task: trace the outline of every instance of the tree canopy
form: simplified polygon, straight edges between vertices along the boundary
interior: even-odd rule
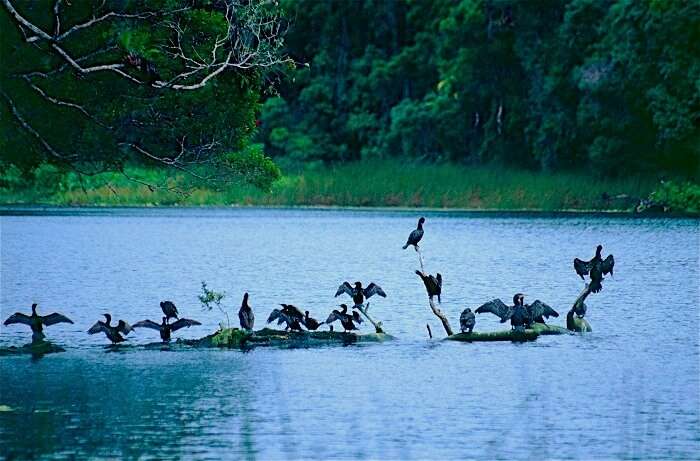
[[[291,63],[282,50],[286,22],[277,3],[258,0],[222,0],[194,1],[182,0],[84,1],[40,0],[29,2],[1,0],[0,15],[1,44],[0,145],[3,165],[13,164],[27,170],[45,161],[88,175],[106,171],[123,171],[126,163],[135,162],[177,169],[200,179],[217,180],[242,175],[250,182],[265,188],[280,174],[278,168],[250,141],[255,129],[260,96],[268,76]]]
[[[293,22],[286,41],[287,51],[296,61],[308,63],[283,83],[278,97],[269,98],[264,104],[261,135],[268,153],[293,160],[335,162],[389,156],[411,159],[473,163],[499,162],[538,169],[585,169],[612,175],[636,172],[662,172],[700,176],[700,2],[679,0],[417,0],[413,1],[361,0],[349,2],[306,0],[285,0],[283,4]]]

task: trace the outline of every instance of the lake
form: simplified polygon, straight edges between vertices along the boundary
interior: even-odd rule
[[[373,459],[700,458],[700,221],[689,219],[638,218],[619,216],[496,214],[427,212],[423,248],[427,270],[444,274],[442,306],[456,331],[460,312],[497,297],[509,303],[515,291],[525,292],[527,303],[540,298],[562,314],[549,323],[565,325],[565,315],[584,285],[572,268],[573,257],[591,259],[598,243],[615,256],[615,276],[604,279],[603,290],[587,299],[593,333],[542,337],[531,343],[456,343],[439,340],[445,333],[429,309],[423,285],[413,271],[419,267],[415,251],[400,249],[420,214],[413,211],[258,209],[8,209],[0,212],[1,273],[0,300],[2,319],[37,302],[40,313],[61,312],[75,321],[46,328],[47,337],[67,350],[35,359],[25,355],[0,357],[0,458],[291,459]],[[148,318],[160,322],[159,300],[174,300],[183,316],[199,320],[204,325],[174,332],[175,337],[196,338],[212,333],[225,318],[219,311],[203,312],[197,299],[202,281],[228,295],[224,300],[234,322],[243,292],[249,291],[258,329],[278,303],[292,303],[323,319],[340,301],[332,296],[344,280],[379,283],[389,296],[371,299],[371,312],[397,340],[389,343],[300,349],[210,350],[150,350],[142,346],[160,340],[156,331],[140,328],[118,349],[106,348],[106,337],[85,332],[106,311],[131,323]],[[28,327],[0,326],[0,346],[22,345],[30,339]],[[496,316],[478,315],[476,330],[502,330]],[[436,338],[429,341],[425,324],[430,324]]]

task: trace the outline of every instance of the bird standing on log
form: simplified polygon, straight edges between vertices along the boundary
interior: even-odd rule
[[[365,299],[371,297],[376,294],[382,297],[386,297],[386,294],[379,285],[371,283],[365,288],[362,287],[362,283],[358,281],[356,282],[354,287],[345,280],[339,287],[334,296],[337,297],[344,293],[349,295],[353,300],[355,307],[363,304]]]
[[[589,287],[592,293],[599,293],[602,289],[602,284],[603,276],[609,273],[613,276],[614,258],[612,254],[608,255],[603,261],[601,254],[603,249],[602,245],[598,245],[596,249],[596,255],[589,261],[584,261],[577,258],[574,259],[574,268],[576,272],[581,278],[583,281],[585,275],[589,275],[590,279],[590,283]]]
[[[427,275],[417,269],[415,272],[422,280],[426,288],[429,298],[431,298],[436,295],[440,304],[441,302],[441,297],[442,277],[440,273],[437,273],[436,276],[431,275]]]
[[[159,331],[162,342],[169,342],[171,339],[171,333],[185,327],[189,328],[192,326],[201,325],[200,322],[190,319],[182,318],[171,324],[167,323],[167,317],[162,317],[162,325],[147,319],[136,323],[131,328],[150,328]]]
[[[130,325],[123,320],[120,320],[116,326],[111,326],[111,315],[107,313],[108,314],[103,314],[106,320],[107,321],[98,321],[88,330],[88,334],[94,334],[103,332],[112,343],[115,344],[122,342],[126,340],[122,335],[128,335],[133,329]]]
[[[281,303],[282,309],[274,309],[271,313],[266,322],[270,323],[277,319],[277,325],[286,324],[285,331],[289,330],[296,331],[303,331],[301,325],[304,320],[304,316],[296,306]]]
[[[248,304],[249,293],[245,292],[242,302],[241,307],[238,314],[241,328],[248,330],[253,330],[254,324],[254,314],[252,308]]]
[[[466,332],[471,333],[475,325],[475,315],[470,308],[466,308],[460,315],[460,328],[463,333]]]
[[[325,322],[332,327],[332,323],[338,320],[340,320],[345,332],[356,330],[358,329],[355,323],[362,324],[362,319],[360,315],[357,311],[353,311],[352,315],[348,313],[348,306],[345,304],[340,304],[341,311],[336,310],[338,309],[333,310]]]
[[[38,315],[37,310],[36,311],[38,304],[34,303],[31,307],[32,315],[27,315],[19,312],[15,313],[5,320],[4,325],[17,324],[22,324],[27,325],[31,328],[32,334],[32,342],[35,343],[44,340],[43,327],[46,326],[50,326],[59,323],[67,323],[74,324],[71,320],[62,314],[54,313],[44,316]]]
[[[309,311],[305,311],[305,314],[303,322],[304,326],[310,331],[316,331],[319,327],[321,325],[326,322],[319,322],[315,319],[311,317],[310,318]]]
[[[413,245],[415,250],[418,251],[418,244],[424,235],[423,224],[425,221],[425,217],[419,217],[418,224],[416,229],[412,231],[408,238],[406,243],[403,247],[404,251],[408,246]]]
[[[169,301],[160,301],[160,306],[167,319],[173,318],[178,319],[178,312],[177,308],[173,302]]]
[[[554,309],[539,300],[535,300],[531,305],[524,305],[524,294],[518,293],[513,296],[513,306],[508,306],[499,299],[495,299],[480,306],[475,312],[479,314],[484,313],[491,313],[499,317],[502,324],[511,319],[511,324],[512,328],[520,328],[533,323],[544,323],[544,317],[558,317],[559,315]]]

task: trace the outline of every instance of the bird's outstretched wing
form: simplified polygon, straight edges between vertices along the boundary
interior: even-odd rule
[[[281,310],[277,309],[273,309],[269,316],[267,320],[267,323],[271,323],[275,320],[277,320],[281,318],[282,314]]]
[[[363,291],[364,295],[367,299],[376,294],[382,297],[386,297],[387,295],[386,294],[380,286],[375,284],[376,283],[370,283],[367,287],[363,289]]]
[[[513,313],[513,308],[506,305],[499,299],[495,299],[484,304],[475,310],[476,313],[491,313],[497,316],[501,319],[501,323],[503,323],[510,319]]]
[[[99,321],[98,320],[87,332],[87,333],[92,335],[93,334],[104,332],[106,333],[107,331],[106,326],[103,322]]]
[[[18,323],[27,325],[31,325],[31,318],[25,314],[17,312],[9,317],[9,318],[5,320],[4,325],[16,324]]]
[[[577,258],[575,258],[574,261],[574,268],[577,274],[583,279],[584,275],[588,274],[591,268],[591,266],[590,261],[584,261]]]
[[[143,320],[135,323],[132,327],[133,328],[148,328],[160,331],[161,327],[161,325],[157,323],[147,319],[148,320]]]
[[[541,317],[547,317],[545,318],[554,317],[558,317],[559,315],[555,310],[548,305],[536,299],[533,303],[528,306],[528,311],[531,319],[535,319]]]
[[[353,311],[352,315],[353,321],[354,321],[359,324],[361,324],[363,321],[362,317],[361,317],[359,312],[355,311]]]
[[[337,297],[344,293],[348,294],[350,297],[354,296],[354,290],[352,286],[346,281],[345,282],[339,286],[339,287],[336,293],[335,292],[335,297]]]
[[[613,275],[614,259],[613,255],[611,253],[601,264],[601,270],[604,275],[610,274]]]
[[[293,305],[285,304],[281,304],[283,307],[285,312],[289,318],[294,318],[299,320],[303,320],[304,316],[300,309]]]
[[[50,326],[59,323],[67,323],[74,324],[70,319],[63,315],[58,313],[53,313],[42,317],[42,323],[46,326]]]
[[[117,330],[125,335],[127,335],[134,330],[133,329],[128,323],[123,320],[119,320],[118,324],[117,325]]]
[[[328,317],[324,323],[329,324],[330,324],[338,320],[342,320],[342,316],[337,312],[335,310],[330,313]]]
[[[201,323],[197,321],[190,319],[182,318],[177,321],[171,324],[171,331],[176,331],[182,328],[194,326],[201,325]]]

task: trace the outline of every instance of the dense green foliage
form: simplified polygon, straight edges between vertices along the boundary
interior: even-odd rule
[[[44,162],[88,176],[104,171],[122,171],[128,162],[186,172],[201,180],[226,180],[240,175],[259,187],[267,188],[281,174],[275,165],[263,155],[260,147],[251,145],[261,92],[270,71],[289,64],[282,53],[280,9],[273,3],[262,1],[215,0],[83,1],[40,0],[29,2],[3,0],[0,10],[0,55],[2,62],[0,69],[0,167],[14,166],[27,173]]]
[[[261,134],[268,153],[285,161],[339,162],[380,157],[468,163],[494,162],[536,169],[582,169],[620,176],[631,171],[698,177],[700,160],[700,2],[681,0],[363,0],[351,1],[285,0],[284,4],[294,22],[286,40],[287,52],[302,65],[281,87],[280,95],[265,101]]]

